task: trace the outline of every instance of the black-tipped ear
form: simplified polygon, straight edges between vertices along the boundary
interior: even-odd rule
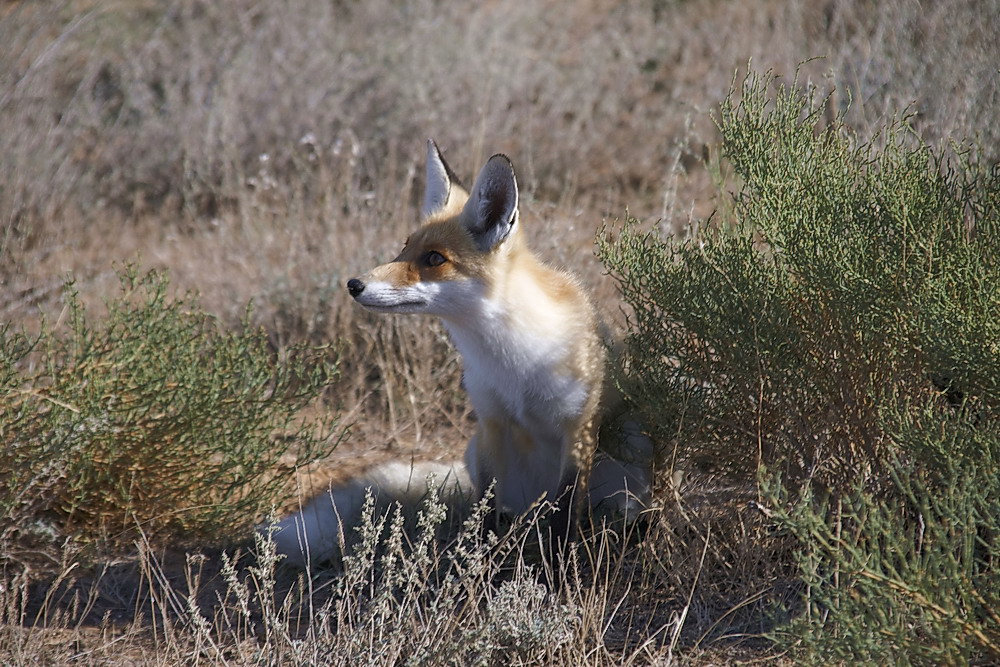
[[[463,220],[466,226],[472,233],[480,250],[486,252],[496,247],[506,239],[516,224],[518,213],[518,192],[513,167],[506,155],[498,154],[491,157],[479,173],[463,212]]]
[[[448,203],[454,185],[462,187],[459,181],[444,159],[438,146],[432,139],[428,139],[427,146],[426,179],[424,196],[421,214],[425,219],[442,210]]]

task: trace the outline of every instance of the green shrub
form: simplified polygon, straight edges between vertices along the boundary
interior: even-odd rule
[[[930,149],[911,130],[906,116],[891,120],[880,134],[861,140],[838,119],[826,122],[825,105],[797,83],[778,87],[771,76],[749,75],[722,105],[718,119],[723,155],[739,183],[733,200],[685,239],[662,238],[628,218],[617,239],[608,232],[598,246],[633,311],[621,379],[666,447],[665,456],[696,470],[701,463],[747,481],[761,479],[760,496],[780,531],[789,537],[801,581],[802,613],[773,635],[807,662],[956,664],[1000,658],[1000,580],[997,575],[1000,527],[1000,385],[1000,170],[979,165],[971,148]]]
[[[617,240],[602,239],[599,251],[634,311],[625,363],[635,398],[666,441],[677,443],[676,455],[704,461],[751,479],[760,463],[781,470],[786,480],[814,480],[832,488],[845,488],[861,475],[875,480],[889,472],[885,467],[898,445],[883,429],[881,413],[888,406],[943,402],[939,394],[960,397],[990,415],[1000,406],[1000,265],[997,251],[1000,196],[1000,172],[984,173],[965,151],[948,160],[920,143],[902,118],[891,122],[882,134],[863,142],[837,121],[825,126],[824,104],[794,85],[779,87],[769,101],[770,77],[750,76],[723,103],[718,121],[725,156],[743,185],[729,209],[684,240],[662,239],[627,220]]]
[[[293,452],[304,462],[325,455],[334,444],[332,422],[305,423],[299,413],[328,383],[336,369],[326,361],[327,350],[294,346],[276,358],[263,331],[245,326],[242,332],[225,331],[212,317],[199,310],[195,297],[168,298],[168,279],[157,271],[140,276],[130,267],[120,273],[121,293],[107,304],[107,315],[98,322],[82,305],[70,281],[64,289],[68,315],[66,331],[46,329],[34,346],[23,335],[2,331],[0,430],[3,441],[0,467],[12,472],[0,482],[0,503],[6,511],[5,531],[13,530],[29,519],[46,518],[65,529],[83,529],[84,535],[131,538],[139,526],[147,535],[167,532],[179,537],[220,538],[232,536],[274,504],[290,470],[286,455]]]
[[[924,449],[950,453],[931,466],[925,459],[896,460],[891,475],[891,493],[877,496],[858,485],[834,503],[806,496],[791,503],[778,484],[770,489],[770,502],[779,525],[796,539],[796,559],[805,588],[803,613],[775,635],[782,644],[797,648],[802,661],[813,664],[964,664],[1000,661],[1000,577],[996,576],[1000,558],[1000,432],[996,423],[972,425],[966,420],[924,411],[886,420],[886,431],[911,452]]]

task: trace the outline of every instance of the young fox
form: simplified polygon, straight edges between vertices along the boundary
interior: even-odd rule
[[[427,475],[437,475],[439,492],[448,499],[479,495],[493,483],[496,509],[505,514],[522,514],[539,501],[549,501],[560,507],[552,524],[570,525],[574,500],[585,494],[593,510],[631,520],[648,503],[652,444],[633,422],[620,422],[617,428],[629,460],[617,460],[596,451],[600,424],[615,407],[605,380],[606,348],[592,304],[571,275],[545,265],[527,248],[518,212],[518,189],[512,164],[504,154],[489,158],[469,192],[461,186],[433,141],[429,141],[421,226],[409,236],[401,253],[393,260],[347,282],[347,290],[360,305],[375,312],[436,315],[443,321],[464,362],[464,383],[479,423],[461,464],[389,464],[373,469],[365,478],[320,496],[300,512],[279,523],[274,539],[289,563],[303,565],[328,558],[338,547],[340,524],[355,521],[368,488],[386,505],[397,500],[411,502],[427,492]]]

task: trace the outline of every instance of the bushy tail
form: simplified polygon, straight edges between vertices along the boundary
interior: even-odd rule
[[[359,525],[362,507],[369,492],[373,495],[377,514],[383,514],[398,502],[404,512],[413,513],[424,503],[433,487],[439,499],[452,510],[468,509],[476,499],[476,493],[464,464],[459,461],[447,463],[394,461],[371,468],[362,476],[319,495],[297,512],[277,523],[261,527],[261,532],[270,532],[278,553],[284,555],[287,564],[304,568],[328,561],[340,551],[345,526],[350,530]],[[590,476],[588,494],[590,509],[596,517],[626,526],[639,518],[649,506],[651,498],[653,443],[636,422],[624,419],[614,431],[618,444],[613,455],[598,451]]]
[[[329,560],[340,551],[343,526],[350,528],[358,525],[362,508],[369,490],[375,499],[377,512],[383,513],[398,502],[405,512],[417,509],[427,497],[432,487],[436,488],[440,500],[450,507],[467,506],[474,491],[464,464],[460,462],[445,463],[427,462],[406,463],[395,461],[372,468],[361,477],[341,486],[335,487],[313,499],[299,511],[273,525],[262,527],[261,532],[271,532],[278,553],[284,555],[287,564],[304,568]]]

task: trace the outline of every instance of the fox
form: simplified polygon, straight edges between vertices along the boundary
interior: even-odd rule
[[[279,553],[291,564],[304,567],[328,559],[341,547],[344,529],[358,519],[366,494],[374,494],[380,507],[414,504],[431,492],[450,505],[468,503],[492,489],[491,509],[500,515],[519,516],[545,502],[554,507],[550,530],[563,542],[570,540],[579,515],[587,505],[595,515],[632,521],[650,502],[652,442],[636,421],[621,416],[622,398],[608,377],[609,336],[585,290],[572,274],[544,263],[528,247],[520,218],[517,180],[511,160],[504,153],[491,156],[468,190],[462,185],[433,139],[427,141],[425,188],[418,225],[394,259],[346,282],[347,292],[360,307],[386,315],[427,315],[439,317],[462,358],[464,387],[476,417],[476,429],[466,447],[463,462],[386,463],[314,500],[271,530]],[[599,450],[601,426],[613,423],[620,443],[618,457]]]

